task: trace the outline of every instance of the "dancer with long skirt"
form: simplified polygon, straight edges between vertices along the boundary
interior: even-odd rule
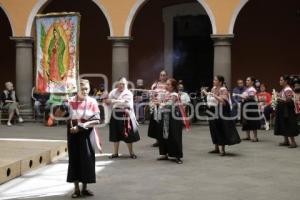
[[[209,102],[209,125],[212,141],[216,148],[208,153],[216,153],[221,155],[219,156],[226,156],[225,145],[234,145],[240,143],[241,141],[240,137],[236,129],[234,119],[231,118],[232,114],[231,115],[230,100],[230,94],[227,89],[224,85],[224,81],[225,81],[223,76],[215,76],[213,83],[214,86],[209,94],[207,91],[203,90],[203,92],[207,97]]]
[[[248,77],[246,80],[246,84],[247,88],[243,94],[241,96],[243,100],[242,105],[242,130],[246,132],[246,137],[242,139],[244,140],[248,140],[254,142],[258,142],[259,140],[257,134],[257,130],[260,129],[261,125],[261,120],[263,116],[261,115],[259,110],[257,96],[256,97],[257,92],[255,88],[254,87],[255,79],[252,77]],[[251,130],[253,133],[253,137],[251,140]]]
[[[97,134],[95,133],[94,126],[100,123],[100,112],[96,100],[88,96],[90,89],[89,80],[80,79],[80,90],[77,95],[68,100],[69,111],[70,115],[70,119],[67,124],[67,137],[69,158],[69,162],[67,178],[67,182],[71,182],[74,183],[74,193],[72,194],[72,198],[77,198],[81,196],[93,196],[93,193],[87,189],[87,184],[96,183],[95,164],[95,152],[93,144],[93,138],[95,138],[93,134]],[[80,181],[82,184],[82,190],[80,191],[79,185]],[[59,108],[63,111],[66,111],[66,108]],[[58,112],[62,115],[66,112]]]
[[[158,111],[161,116],[160,118],[159,125],[158,140],[160,157],[156,160],[168,160],[170,157],[174,159],[177,164],[181,164],[184,162],[180,159],[183,157],[182,146],[182,131],[184,123],[183,122],[183,116],[184,116],[181,112],[182,109],[179,108],[179,97],[177,93],[177,81],[174,79],[168,79],[166,84],[166,88],[167,92],[162,101],[153,101],[158,107]]]
[[[274,134],[278,136],[283,136],[285,141],[279,144],[281,146],[287,146],[290,148],[296,148],[297,146],[295,139],[295,137],[299,135],[299,129],[297,123],[297,117],[295,109],[295,104],[293,100],[294,96],[294,92],[290,86],[290,77],[288,76],[281,76],[280,79],[280,84],[283,88],[279,94],[277,98],[277,105],[275,111],[275,125]]]
[[[148,136],[151,138],[156,139],[156,142],[151,146],[156,147],[158,147],[158,137],[159,125],[158,112],[158,108],[156,104],[153,102],[161,101],[163,98],[166,92],[166,84],[167,78],[167,74],[164,70],[160,72],[160,75],[159,80],[154,83],[153,84],[151,87],[152,93],[151,91],[150,100],[150,105],[149,103],[150,109],[150,120],[148,130]]]
[[[106,104],[110,105],[112,110],[111,115],[109,126],[109,140],[114,143],[113,153],[110,157],[111,159],[119,157],[119,145],[120,141],[124,141],[127,144],[130,156],[131,159],[136,159],[137,157],[133,150],[133,143],[139,141],[140,137],[138,132],[137,121],[134,112],[133,96],[132,92],[128,90],[128,81],[124,78],[120,78],[116,88],[111,91],[108,97],[105,101]]]

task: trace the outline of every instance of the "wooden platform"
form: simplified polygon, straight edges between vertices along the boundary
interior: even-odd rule
[[[67,144],[65,141],[45,140],[18,139],[0,139],[0,184],[22,175],[30,171],[53,162],[67,154]]]

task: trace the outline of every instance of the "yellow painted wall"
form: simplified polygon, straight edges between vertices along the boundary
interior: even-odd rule
[[[41,0],[0,0],[0,5],[2,6],[9,16],[8,16],[11,21],[15,36],[25,36],[25,32],[28,19],[31,12],[36,3]],[[127,19],[131,10],[138,0],[96,0],[104,7],[111,20],[114,36],[124,36],[124,32]],[[229,26],[231,21],[232,16],[235,10],[239,5],[241,0],[205,0],[211,9],[215,17],[216,22],[217,26],[217,34],[227,34],[229,30]]]
[[[6,10],[8,16],[11,21],[11,25],[14,31],[15,36],[25,36],[25,32],[27,21],[31,11],[35,4],[38,0],[0,0],[0,3],[2,7]]]
[[[124,34],[125,25],[129,14],[131,10],[131,9],[135,4],[138,1],[136,0],[98,0],[106,9],[112,21],[114,36],[123,36]]]
[[[217,28],[217,34],[228,34],[229,32],[229,28],[232,16],[235,10],[239,5],[241,1],[242,0],[206,0],[207,3],[211,9],[214,14],[216,22]]]

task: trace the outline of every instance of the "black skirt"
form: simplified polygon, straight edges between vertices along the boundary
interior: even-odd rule
[[[132,120],[127,116],[126,118],[126,113],[123,111],[119,109],[113,109],[113,112],[111,116],[109,127],[109,138],[110,142],[118,142],[123,141],[126,143],[132,143],[136,142],[140,140],[140,137],[138,131],[133,129],[133,123]],[[127,124],[130,123],[130,127],[129,130]],[[113,113],[115,113],[116,118],[115,118]],[[128,135],[126,137],[125,131]],[[115,119],[118,118],[120,119]]]
[[[295,107],[293,102],[291,101],[289,102],[278,102],[277,107],[276,105],[275,119],[275,123],[274,134],[277,135],[289,137],[299,136],[299,128],[297,122],[297,116],[295,112]]]
[[[210,112],[214,113],[217,108],[218,113],[215,117],[215,119],[210,119],[209,121],[209,125],[211,136],[211,137],[213,144],[218,145],[234,145],[240,143],[241,141],[240,137],[236,128],[234,120],[230,119],[231,115],[231,110],[228,102],[221,107],[220,106],[214,107],[210,107],[209,110]],[[229,119],[225,119],[221,116],[227,117]],[[213,115],[209,114],[209,118]]]
[[[92,145],[90,139],[90,135],[93,129],[82,129],[81,127],[79,132],[75,134],[70,133],[70,125],[68,122],[67,131],[67,138],[69,158],[69,162],[67,178],[67,182],[74,182],[76,181],[84,183],[96,183],[95,164],[95,153]]]
[[[154,119],[154,115],[153,112],[150,116],[150,120],[148,130],[148,137],[156,139],[158,139],[158,133],[160,130],[160,126],[159,122]]]
[[[167,155],[170,157],[178,158],[182,158],[183,156],[182,136],[183,122],[181,119],[178,119],[173,118],[171,113],[168,113],[169,117],[169,134],[167,139],[166,140],[163,136],[163,130],[165,113],[163,116],[162,114],[162,120],[159,121],[158,141],[159,143],[159,151],[160,155]],[[179,118],[181,117],[181,114],[178,108],[176,108],[175,115]]]
[[[253,130],[253,131],[257,130],[261,128],[261,116],[259,111],[258,104],[254,99],[246,99],[242,104],[241,116],[242,122],[242,130],[244,131],[248,131]]]

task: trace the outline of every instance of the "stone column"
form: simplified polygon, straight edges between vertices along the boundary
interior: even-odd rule
[[[132,39],[131,37],[108,37],[108,39],[112,41],[112,83],[114,83],[118,78],[122,77],[129,78],[129,44]]]
[[[15,41],[16,45],[16,81],[15,86],[16,92],[20,102],[20,103],[25,106],[22,108],[26,108],[28,109],[32,107],[32,102],[31,95],[33,84],[33,59],[32,61],[33,55],[33,38],[31,37],[11,37],[11,40]]]
[[[213,38],[214,44],[214,75],[220,75],[224,76],[225,79],[228,87],[230,88],[231,86],[231,50],[232,40],[234,36],[232,35],[211,35],[212,40]]]

